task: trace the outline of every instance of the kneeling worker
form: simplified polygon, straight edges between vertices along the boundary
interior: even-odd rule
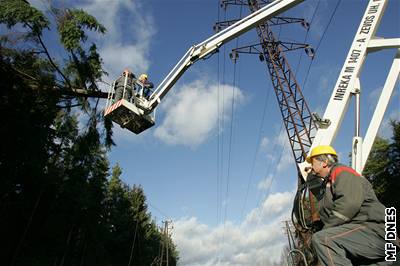
[[[369,181],[354,170],[347,166],[339,164],[336,151],[330,146],[317,146],[311,151],[311,155],[305,160],[311,164],[313,173],[309,174],[308,178],[315,176],[324,180],[323,184],[321,188],[324,193],[319,200],[319,215],[324,225],[322,230],[315,233],[312,238],[312,243],[316,251],[319,260],[322,265],[341,265],[346,266],[356,264],[361,264],[366,265],[376,263],[379,265],[390,265],[390,263],[385,261],[385,207],[377,198]]]

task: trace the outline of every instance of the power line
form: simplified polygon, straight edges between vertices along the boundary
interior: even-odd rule
[[[233,79],[232,83],[233,87],[232,90],[231,111],[230,135],[229,141],[228,158],[227,174],[226,193],[226,202],[225,206],[224,223],[224,227],[226,222],[229,196],[229,187],[230,179],[231,161],[232,149],[233,129],[235,117],[234,115],[235,113],[235,98],[236,76],[236,66],[237,68],[236,60],[234,60]],[[241,4],[240,9],[239,18],[241,19],[242,15],[243,7]],[[236,50],[239,44],[239,38],[240,37],[236,38]]]
[[[221,113],[218,114],[219,118],[219,122],[218,143],[220,149],[218,148],[219,153],[217,157],[221,159],[218,160],[219,166],[217,170],[218,171],[217,176],[218,174],[217,183],[218,181],[217,194],[218,199],[217,206],[218,204],[217,213],[217,225],[221,221],[222,211],[222,181],[224,169],[224,159],[223,161],[224,155],[224,131],[222,130],[223,126],[224,110],[225,108],[224,103],[225,99],[224,94],[224,89],[222,89],[221,94],[222,101],[221,102],[222,106],[220,109]],[[222,80],[222,84],[225,84],[225,78],[226,56],[226,46],[223,46]],[[221,81],[220,76],[220,62],[218,56],[218,85]],[[218,239],[217,248],[219,251],[220,247],[220,239]],[[227,13],[225,9],[224,18],[226,21]],[[220,20],[220,14],[218,10],[218,20]],[[220,260],[221,252],[219,252],[218,260]],[[218,107],[220,104],[218,101]]]
[[[225,206],[224,219],[224,224],[225,224],[227,216],[228,203],[229,197],[229,192],[230,174],[231,166],[232,146],[233,132],[234,118],[235,98],[235,88],[236,68],[236,62],[234,65],[234,75],[233,79],[234,79],[232,91],[231,109],[231,113],[230,134],[229,141],[228,156],[227,175],[226,188],[226,192],[225,196],[226,202]]]
[[[320,4],[320,0],[318,0],[318,2],[315,9],[314,8],[313,14],[310,21],[310,25],[308,29],[307,30],[303,43],[306,43],[308,38],[309,32],[309,30],[311,26],[313,23],[315,16]],[[295,74],[296,77],[297,75],[297,74],[301,61],[303,54],[304,53],[300,53],[300,55],[298,63],[296,67]]]
[[[225,206],[223,223],[224,225],[223,236],[223,240],[225,237],[225,229],[228,210],[229,195],[230,175],[231,165],[232,151],[233,131],[235,116],[234,117],[235,111],[235,99],[236,77],[236,66],[237,68],[236,60],[234,60],[234,62],[232,88],[231,112],[230,134],[229,139],[228,157],[227,168],[226,193],[225,196]],[[240,17],[241,19],[243,9],[241,5],[240,10],[239,18]],[[239,38],[240,37],[236,38],[236,49],[238,46],[239,42]]]
[[[216,203],[217,207],[216,209],[217,215],[216,219],[218,224],[220,220],[220,184],[221,180],[220,175],[221,167],[220,156],[221,152],[220,149],[221,145],[220,140],[221,140],[220,136],[221,128],[221,116],[220,95],[221,91],[220,85],[221,81],[220,72],[220,55],[218,52],[217,63],[217,81],[218,79],[217,88],[217,124],[218,122],[217,129],[217,163],[216,184],[217,201]],[[218,16],[216,21],[220,21],[220,11],[219,2],[218,0],[217,9]]]
[[[149,206],[150,206],[154,209],[158,211],[163,217],[164,215],[164,218],[168,218],[167,219],[171,217],[171,216],[162,211],[158,208],[152,204],[148,201],[147,201]]]
[[[128,264],[128,266],[130,266],[133,258],[133,254],[135,243],[137,232],[137,230],[139,221],[137,218],[136,223],[135,229],[134,236],[132,244],[130,256]]]
[[[252,165],[248,181],[245,197],[244,203],[242,208],[240,217],[242,218],[240,220],[244,219],[243,218],[243,214],[247,203],[250,186],[252,182],[256,160],[257,156],[259,152],[262,129],[265,120],[265,116],[269,100],[270,92],[270,90],[266,90],[267,92],[263,108],[262,118],[260,124],[260,126],[258,132],[258,137],[256,145],[256,150],[253,158]]]
[[[258,197],[256,208],[260,208],[263,197],[265,200],[269,195],[271,192],[272,184],[274,180],[275,175],[277,170],[277,166],[281,159],[284,149],[281,149],[280,156],[279,154],[275,169],[272,174],[271,177],[270,185],[268,186],[267,191],[265,194],[265,196],[262,195],[262,192],[260,192],[259,199]],[[267,175],[270,170],[272,164],[272,160],[269,160],[265,176],[267,176]],[[281,126],[279,130],[278,131],[276,139],[277,138],[278,138],[282,131],[283,125],[282,123]],[[275,152],[278,141],[274,142],[273,149],[271,149]],[[261,212],[258,212],[258,218],[260,218],[261,214]],[[260,221],[259,220],[261,219],[258,219],[257,224],[258,225]]]
[[[317,45],[315,50],[315,54],[317,54],[317,52],[322,42],[329,27],[331,23],[342,0],[338,0],[334,9],[331,15],[327,25],[324,30],[322,35]],[[307,71],[305,77],[302,88],[303,88],[303,92],[305,90],[305,86],[307,82],[311,67],[314,61],[314,57],[313,57],[310,63]]]

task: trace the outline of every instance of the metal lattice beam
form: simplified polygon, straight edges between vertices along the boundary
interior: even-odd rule
[[[298,23],[302,25],[305,29],[309,30],[309,24],[306,20],[301,18],[287,17],[274,17],[272,18],[266,22],[269,26],[277,26],[281,25]],[[214,27],[213,28],[215,32],[218,32],[225,28],[230,26],[240,20],[238,19],[233,19],[235,20],[230,20],[222,21],[215,23]]]
[[[257,27],[257,33],[259,37],[263,54],[271,79],[287,133],[295,160],[298,163],[303,162],[312,144],[315,125],[310,111],[299,86],[285,56],[284,51],[289,49],[276,39],[267,21]],[[248,2],[251,12],[256,12],[260,7],[258,0],[249,0]]]

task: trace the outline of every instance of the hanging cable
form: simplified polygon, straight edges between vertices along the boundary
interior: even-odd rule
[[[225,228],[228,210],[229,194],[230,176],[231,162],[232,148],[233,130],[234,122],[235,98],[235,94],[236,72],[236,61],[234,62],[233,79],[232,95],[231,106],[231,119],[230,128],[229,141],[228,152],[227,173],[226,185],[225,198],[224,214],[223,223],[224,227],[223,232],[223,242],[224,244],[225,234]]]
[[[315,16],[320,4],[320,0],[318,0],[316,7],[313,12],[310,22],[310,26],[307,30],[303,43],[307,43],[308,36],[310,31],[309,30],[314,20]],[[302,59],[303,53],[300,53],[300,55],[298,63],[296,67],[295,73],[295,77],[297,77],[297,73]]]
[[[164,212],[162,211],[158,208],[152,204],[148,201],[147,200],[148,205],[152,207],[152,208],[156,210],[162,215],[166,218],[168,219],[172,216],[170,216]]]
[[[220,148],[218,148],[220,161],[219,159],[219,163],[218,182],[218,206],[217,212],[218,210],[218,218],[217,225],[222,221],[222,188],[224,168],[224,132],[223,128],[224,108],[225,110],[224,101],[225,99],[224,94],[224,90],[222,87],[220,98],[221,96],[221,103],[222,105],[220,109],[222,113],[219,113],[219,126],[220,126],[218,134],[218,143]],[[222,84],[225,85],[225,78],[226,56],[226,46],[223,46],[222,79]],[[218,56],[218,78],[219,84],[221,79],[220,78],[220,62]],[[217,250],[220,250],[221,241],[218,238]],[[224,13],[224,21],[227,17],[227,13],[225,8]],[[219,252],[218,261],[220,261],[222,252]],[[218,9],[218,19],[220,19],[220,13]]]
[[[317,45],[315,50],[315,54],[316,54],[322,42],[329,27],[331,23],[342,0],[338,0],[334,9],[331,15],[327,25],[324,30],[322,35]],[[303,92],[305,90],[305,86],[307,82],[311,67],[313,63],[314,59],[315,58],[312,58],[305,76],[305,80],[304,80],[302,88],[303,88]]]
[[[249,192],[253,177],[254,173],[255,165],[257,156],[259,152],[262,130],[264,124],[267,107],[269,102],[269,98],[271,90],[266,90],[267,92],[264,103],[263,109],[262,116],[258,132],[258,137],[256,145],[256,150],[254,154],[250,173],[247,186],[244,202],[241,212],[240,219],[241,221],[243,218],[244,211],[247,203],[248,197]]]
[[[225,197],[226,201],[224,215],[224,224],[225,224],[227,216],[228,203],[229,199],[229,190],[230,176],[231,162],[232,148],[233,130],[234,122],[235,94],[235,90],[236,70],[236,61],[234,64],[233,85],[232,91],[231,110],[231,118],[230,129],[228,155],[227,176]]]
[[[272,186],[273,183],[278,169],[279,164],[282,158],[282,156],[285,151],[286,147],[284,145],[283,149],[281,149],[280,153],[276,162],[275,168],[271,177],[270,183],[268,187],[264,197],[261,195],[258,202],[257,208],[260,208],[262,199],[266,200],[269,196],[271,194]],[[258,226],[260,222],[262,217],[261,218],[262,211],[258,212],[258,219],[257,224]],[[281,127],[279,131],[278,132],[281,132],[283,127],[283,124],[281,124]],[[277,149],[273,149],[274,152]],[[278,134],[281,135],[280,133]]]
[[[236,60],[234,60],[233,79],[231,107],[231,115],[230,132],[228,153],[227,172],[226,186],[225,197],[225,206],[223,224],[223,235],[222,240],[224,244],[225,234],[225,229],[228,210],[229,194],[230,177],[231,161],[232,151],[233,129],[234,124],[235,102],[235,98],[236,76]],[[243,6],[241,4],[240,8],[240,12],[239,17],[241,20],[242,14]],[[239,38],[236,38],[236,49],[238,46],[239,42]],[[220,256],[223,255],[224,250],[220,254]]]
[[[217,226],[220,221],[220,187],[221,177],[220,173],[221,169],[220,155],[221,153],[220,149],[221,145],[220,140],[221,140],[220,136],[221,130],[221,116],[220,95],[220,89],[221,91],[220,82],[220,55],[218,52],[217,63],[217,81],[218,79],[217,88],[217,141],[217,163],[216,184],[216,191],[217,195],[216,210],[217,214],[216,221]],[[219,23],[220,19],[220,10],[219,1],[217,1],[218,20],[217,20]]]
[[[131,264],[131,262],[133,258],[133,254],[135,243],[137,231],[138,226],[138,222],[140,221],[136,220],[136,225],[135,229],[134,238],[132,244],[130,256],[128,264],[128,266],[132,265]]]
[[[225,130],[221,129],[221,165],[220,186],[220,190],[221,188],[220,195],[220,204],[221,204],[220,208],[221,208],[222,208],[222,186],[224,173],[224,131]],[[223,46],[223,55],[222,76],[222,84],[225,85],[226,69],[226,46]],[[223,88],[222,90],[222,96],[221,94],[222,100],[222,105],[221,112],[222,110],[221,116],[222,120],[225,116],[225,92]],[[225,9],[224,16],[224,20],[228,19],[227,18],[227,13]],[[222,210],[220,209],[220,218],[222,222]],[[224,127],[223,123],[223,119],[221,122],[223,128]]]
[[[231,166],[232,141],[233,137],[233,135],[234,115],[235,111],[235,98],[236,76],[236,66],[237,68],[236,60],[234,60],[233,79],[232,84],[233,82],[232,94],[231,109],[231,113],[230,134],[229,142],[228,157],[227,174],[226,193],[226,201],[224,217],[224,226],[226,221],[227,215],[228,203],[227,205],[229,194],[230,170]],[[240,6],[239,19],[242,19],[243,5]],[[236,38],[236,49],[238,48],[239,44],[239,38],[240,37]]]
[[[273,175],[271,175],[271,179],[270,184],[267,188],[267,192],[265,193],[265,197],[263,197],[262,192],[260,192],[258,198],[256,206],[256,209],[260,207],[261,205],[262,198],[267,198],[270,193],[271,187],[274,180]],[[269,160],[268,163],[267,167],[265,172],[266,172],[265,176],[267,176],[267,174],[270,170],[272,164],[272,160]],[[282,130],[283,125],[282,124],[280,128],[278,131],[276,138],[279,136]],[[272,150],[273,151],[275,151],[277,147],[276,147],[278,142],[274,142],[274,144]],[[278,158],[278,163],[283,153],[283,148]],[[258,212],[258,217],[260,217],[261,213],[262,212]],[[259,222],[258,220],[257,225]],[[273,171],[276,172],[276,171],[277,170]]]

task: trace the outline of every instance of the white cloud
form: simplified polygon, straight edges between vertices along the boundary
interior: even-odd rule
[[[45,1],[35,0],[29,0],[28,2],[34,7],[43,12],[46,12],[49,8],[49,3],[48,5]]]
[[[272,185],[273,179],[271,175],[270,175],[266,177],[258,183],[258,186],[257,186],[259,190],[268,190],[270,189]]]
[[[86,32],[90,36],[89,40],[95,40],[100,55],[103,60],[104,68],[110,75],[102,78],[109,82],[116,79],[123,70],[123,69],[128,68],[137,74],[147,72],[150,66],[149,54],[151,41],[156,32],[156,28],[153,17],[149,11],[144,9],[142,5],[143,1],[129,0],[86,0],[80,2],[72,7],[82,9],[97,19],[107,30],[104,35],[91,32]],[[44,12],[49,12],[51,4],[46,1],[40,0],[28,0],[32,5]],[[99,84],[103,91],[109,89]]]
[[[288,219],[293,196],[293,192],[284,192],[270,195],[261,206],[251,211],[244,222],[238,225],[233,224],[229,221],[214,228],[212,228],[198,221],[196,217],[184,218],[179,220],[174,223],[174,231],[172,236],[180,253],[179,265],[269,265],[280,261],[282,249],[286,244],[286,240],[282,230],[278,230],[282,227],[282,220]]]
[[[290,146],[289,142],[287,139],[287,143],[283,144],[283,146],[277,167],[277,171],[278,173],[282,172],[288,168],[289,166],[293,166],[294,162],[294,160]]]
[[[384,138],[391,139],[393,135],[393,129],[390,123],[392,121],[390,120],[400,121],[400,109],[396,109],[398,110],[393,110],[392,112],[385,116],[382,122],[378,132],[378,135]]]
[[[285,128],[281,127],[277,135],[270,140],[265,137],[261,140],[260,146],[260,150],[263,154],[275,167],[275,173],[281,173],[287,169],[288,167],[293,166],[294,159],[292,154],[290,145]],[[258,188],[260,189],[267,186],[265,179],[258,184]]]
[[[260,154],[265,157],[268,161],[273,160],[274,160],[275,157],[273,153],[273,149],[277,147],[276,146],[277,144],[275,143],[266,136],[263,136],[260,142]]]
[[[282,172],[288,168],[289,166],[293,165],[293,156],[291,150],[289,141],[287,136],[286,129],[282,127],[279,132],[277,136],[271,141],[267,140],[266,143],[272,143],[265,146],[263,144],[264,139],[262,140],[261,145],[261,150],[265,152],[267,157],[271,160],[274,160],[274,164],[276,164],[276,172]],[[270,147],[268,150],[266,146]]]
[[[282,212],[286,210],[291,205],[293,197],[293,192],[288,192],[278,192],[269,196],[263,203],[261,207],[254,209],[247,215],[245,223],[249,225],[257,225],[261,223],[266,221],[265,219],[271,216],[277,215]]]
[[[225,107],[224,114],[230,114],[230,109],[234,93],[234,98],[236,107],[244,101],[244,96],[240,89],[227,85],[209,84],[203,81],[196,81],[177,89],[176,93],[169,96],[161,107],[165,110],[166,115],[161,125],[155,129],[154,136],[166,143],[177,145],[183,145],[191,147],[195,147],[204,142],[209,138],[211,134],[215,133],[218,125],[218,89],[225,91],[224,96],[224,105],[221,98],[220,108]],[[226,116],[221,119],[225,120],[229,117]]]
[[[107,70],[110,72],[110,78],[117,77],[123,69],[128,68],[138,76],[141,72],[147,72],[150,62],[147,57],[147,52],[146,47],[139,47],[135,45],[125,45],[117,43],[113,45],[105,45],[100,51],[102,57],[104,62],[105,68]]]
[[[110,74],[109,78],[113,79],[126,67],[130,69],[135,73],[147,72],[150,64],[148,57],[151,40],[156,31],[152,15],[148,12],[145,12],[139,1],[125,0],[113,1],[115,0],[93,0],[84,2],[80,7],[97,18],[99,22],[103,24],[108,29],[104,36],[93,35],[94,38],[98,38],[99,48],[99,52],[103,60],[106,71]]]
[[[265,136],[261,139],[260,145],[263,150],[267,149],[268,145],[270,144],[270,140]]]
[[[375,110],[376,105],[381,94],[383,87],[381,86],[371,91],[368,96],[368,108],[371,110]]]

